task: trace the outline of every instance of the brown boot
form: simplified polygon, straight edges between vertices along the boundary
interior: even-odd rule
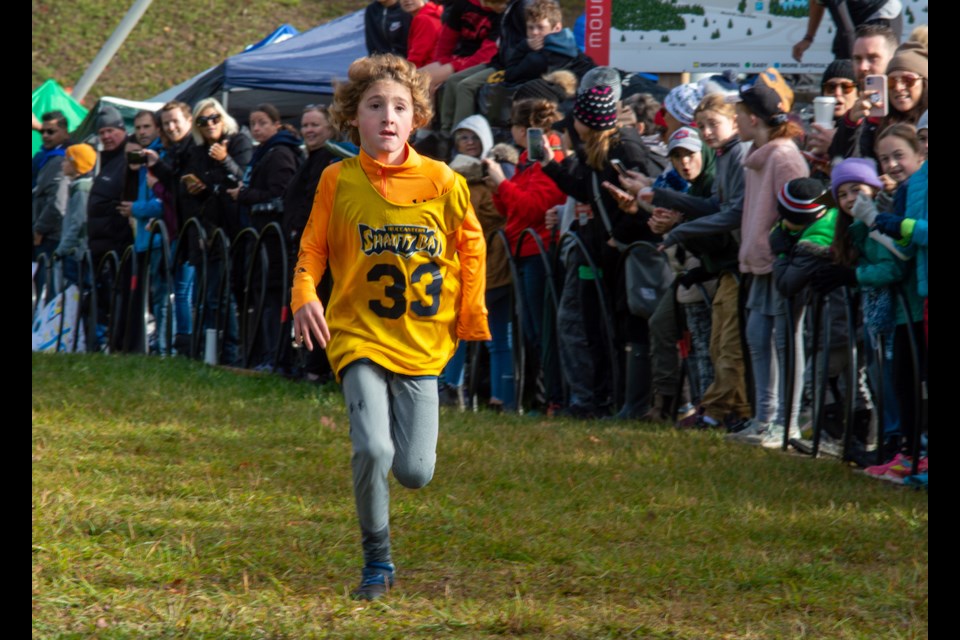
[[[673,400],[672,396],[667,396],[657,393],[654,396],[650,409],[643,415],[639,418],[641,421],[672,424],[673,420],[670,414],[672,407]]]

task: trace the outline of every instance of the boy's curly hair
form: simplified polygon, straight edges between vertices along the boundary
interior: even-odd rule
[[[407,87],[410,91],[414,111],[413,120],[413,130],[419,129],[431,121],[433,114],[429,91],[429,76],[418,71],[414,65],[402,57],[392,54],[382,54],[361,58],[353,62],[348,69],[348,81],[337,85],[334,94],[334,99],[330,109],[331,123],[339,130],[345,132],[354,144],[360,145],[359,131],[349,122],[357,118],[358,107],[363,94],[376,82],[390,80]]]

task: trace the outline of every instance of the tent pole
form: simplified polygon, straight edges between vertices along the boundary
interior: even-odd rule
[[[99,77],[102,72],[151,4],[152,0],[136,0],[134,4],[129,10],[75,86],[72,97],[80,103]]]

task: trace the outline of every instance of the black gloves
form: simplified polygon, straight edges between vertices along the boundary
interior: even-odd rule
[[[788,254],[799,238],[799,234],[793,234],[785,230],[779,223],[771,232],[769,236],[769,242],[772,254],[775,258],[783,254]]]
[[[691,269],[678,276],[677,281],[680,285],[689,288],[699,283],[705,282],[716,276],[700,265]]]
[[[851,267],[831,264],[823,267],[818,270],[812,275],[810,283],[811,287],[819,293],[825,294],[839,287],[844,286],[853,287],[857,285],[856,270]]]

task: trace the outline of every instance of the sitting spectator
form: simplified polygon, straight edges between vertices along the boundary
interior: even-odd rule
[[[571,30],[562,27],[562,12],[555,0],[534,0],[525,8],[526,40],[520,43],[517,48],[518,63],[505,69],[504,80],[508,88],[515,87],[527,81],[535,79],[551,71],[564,68],[580,55]]]
[[[409,31],[407,51],[407,59],[418,67],[422,67],[434,61],[436,45],[441,29],[441,14],[443,9],[438,3],[431,0],[400,0],[400,6],[404,11],[412,16]]]
[[[456,122],[459,85],[462,80],[490,67],[489,63],[497,52],[501,17],[508,0],[452,0],[444,12],[442,19],[443,24],[434,55],[435,61],[421,68],[431,78],[431,91],[435,92],[440,85],[444,85],[441,100],[440,127],[445,132],[449,132]],[[465,117],[475,112],[474,103],[460,112]]]

